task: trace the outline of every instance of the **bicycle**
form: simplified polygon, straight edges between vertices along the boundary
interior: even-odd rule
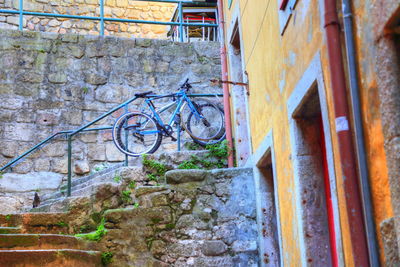
[[[192,87],[188,78],[183,85],[181,85],[178,92],[172,94],[160,95],[154,95],[152,91],[134,94],[139,98],[144,98],[144,102],[148,109],[141,112],[131,112],[121,115],[114,124],[112,134],[114,143],[120,151],[130,156],[136,157],[141,155],[154,153],[159,147],[162,141],[162,137],[169,137],[174,141],[178,140],[173,135],[175,125],[182,125],[181,130],[185,130],[194,141],[201,145],[205,145],[222,141],[225,137],[224,120],[223,110],[215,104],[211,102],[203,100],[203,104],[196,103],[189,98],[187,94]],[[156,110],[153,101],[164,98],[173,98],[172,102]],[[176,106],[167,124],[162,120],[160,114],[174,106]],[[182,123],[182,111],[187,107],[188,115],[185,123]]]

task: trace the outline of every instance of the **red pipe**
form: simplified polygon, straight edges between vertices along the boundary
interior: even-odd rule
[[[360,267],[365,267],[369,266],[369,260],[366,236],[360,195],[358,181],[354,147],[348,120],[350,116],[347,99],[345,74],[341,48],[339,21],[336,8],[336,0],[324,0],[325,4],[325,28],[327,40],[332,92],[334,100],[334,106],[336,126],[344,186],[350,234],[353,252],[354,265]]]
[[[323,122],[321,113],[319,119],[320,135],[321,145],[323,165],[324,175],[324,184],[326,200],[328,223],[330,242],[330,246],[332,263],[332,267],[339,267],[337,252],[336,241],[336,233],[334,225],[333,200],[332,202],[330,186],[330,180],[328,167],[325,138]]]
[[[233,147],[232,136],[231,119],[230,98],[229,87],[227,83],[222,83],[223,89],[223,97],[224,107],[225,121],[226,139],[228,143],[228,147],[230,152],[228,158],[228,167],[233,167],[234,163],[233,158]],[[221,45],[220,52],[221,59],[222,77],[223,82],[228,80],[228,72],[226,51],[224,26],[225,22],[224,19],[223,4],[222,0],[218,0],[218,14],[219,20],[220,36],[221,40],[220,41]]]

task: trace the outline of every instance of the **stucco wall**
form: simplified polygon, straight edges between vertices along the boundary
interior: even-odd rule
[[[340,226],[343,249],[340,256],[346,266],[353,266],[352,252],[339,154],[334,121],[335,121],[323,19],[324,10],[323,1],[315,0],[298,0],[287,27],[282,35],[280,31],[278,10],[281,1],[258,1],[235,0],[230,8],[225,0],[226,30],[229,34],[235,22],[235,14],[238,18],[241,27],[244,70],[248,73],[250,93],[249,99],[250,127],[253,151],[259,149],[267,133],[272,130],[276,161],[276,175],[282,234],[283,258],[285,265],[291,266],[301,261],[302,246],[299,236],[298,206],[301,202],[294,197],[296,188],[294,181],[293,156],[291,152],[290,132],[287,112],[287,101],[315,55],[319,52],[325,88],[326,101],[328,108],[329,125],[331,130],[334,166],[334,178],[337,188],[336,197],[339,203],[338,208],[340,212]],[[378,239],[382,240],[378,224],[392,216],[392,209],[383,139],[380,110],[380,103],[374,71],[374,51],[375,41],[372,37],[372,23],[373,17],[371,7],[380,6],[379,1],[356,1],[354,7],[357,26],[357,54],[360,64],[361,98],[368,159]],[[380,241],[381,260],[383,260],[383,245]],[[230,41],[230,35],[225,39]]]
[[[170,21],[176,8],[176,4],[138,1],[128,0],[106,0],[104,3],[104,17],[139,20]],[[25,30],[40,31],[58,33],[74,33],[98,35],[100,30],[100,25],[97,21],[30,16],[24,16],[23,25]],[[53,1],[43,0],[26,0],[24,3],[24,11],[73,15],[86,16],[100,16],[99,0],[57,0]],[[125,37],[142,38],[152,38],[165,39],[170,28],[169,26],[145,24],[140,24],[113,22],[105,22],[105,35],[113,35]],[[19,21],[18,16],[9,14],[0,14],[0,28],[17,29]],[[19,6],[18,1],[6,0],[0,0],[0,9],[7,9],[18,10]]]

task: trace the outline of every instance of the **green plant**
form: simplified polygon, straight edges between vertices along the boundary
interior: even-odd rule
[[[59,221],[61,222],[56,222],[58,223],[54,224],[60,227],[68,227],[68,224],[63,221]]]
[[[143,155],[142,157],[142,161],[143,165],[147,170],[148,173],[147,176],[150,181],[157,181],[164,176],[167,171],[169,170],[166,165],[157,161],[150,159],[148,159],[148,155]]]
[[[136,188],[136,181],[131,181],[130,183],[129,181],[128,188],[132,190]]]
[[[82,90],[84,94],[87,94],[89,89],[88,87],[83,87]]]
[[[200,169],[201,167],[197,165],[195,161],[193,160],[188,160],[190,161],[185,161],[179,165],[178,166],[177,168],[180,169]]]
[[[202,146],[201,146],[198,144],[191,142],[186,142],[184,145],[184,147],[188,150],[201,150],[203,149]]]
[[[94,227],[93,227],[89,225],[83,225],[81,226],[80,227],[79,232],[82,233],[86,233],[94,230]]]
[[[5,218],[7,221],[11,219],[11,214],[9,214],[5,216]]]
[[[0,179],[4,178],[3,177],[3,174],[5,173],[1,172],[0,173]]]
[[[115,174],[114,178],[112,179],[116,182],[119,183],[122,179],[122,178],[119,174]]]
[[[136,201],[133,205],[134,208],[138,208],[139,207],[139,203],[137,202]]]
[[[101,260],[103,265],[107,265],[112,262],[113,258],[113,253],[111,252],[103,252],[101,255]]]
[[[223,159],[227,158],[230,152],[229,149],[228,145],[227,140],[225,140],[221,142],[216,144],[208,145],[207,144],[206,148],[208,151],[208,155],[212,157],[215,157],[219,159]]]
[[[122,201],[127,203],[131,201],[132,201],[131,195],[131,191],[129,190],[124,190],[126,191],[122,191],[122,193],[121,197]]]
[[[104,163],[94,166],[93,172],[99,172],[103,170],[108,168],[108,165]]]
[[[78,237],[91,241],[99,241],[107,232],[107,230],[105,228],[105,220],[103,217],[102,219],[96,230],[96,231],[84,234],[77,234],[74,236]]]

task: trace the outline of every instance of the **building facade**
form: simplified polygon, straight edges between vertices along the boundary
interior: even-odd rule
[[[240,166],[254,166],[257,194],[260,253],[263,265],[308,266],[399,266],[400,206],[399,160],[400,108],[399,33],[400,3],[395,0],[354,0],[351,6],[345,1],[331,10],[333,0],[224,0],[224,33],[230,81],[248,83],[247,87],[238,85],[229,87],[236,162]],[[336,31],[337,39],[332,39],[332,31]],[[338,76],[343,77],[341,85]]]

